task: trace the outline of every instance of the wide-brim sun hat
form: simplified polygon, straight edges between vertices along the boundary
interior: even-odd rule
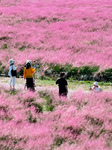
[[[13,64],[15,61],[16,60],[10,59],[9,62],[11,64]]]
[[[94,85],[98,86],[98,82],[94,82]]]
[[[27,63],[31,63],[31,60],[27,60],[26,63],[27,65]]]

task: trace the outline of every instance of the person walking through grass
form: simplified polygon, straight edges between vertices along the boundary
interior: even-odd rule
[[[26,83],[27,89],[32,90],[30,91],[35,91],[34,83],[33,79],[33,75],[35,72],[35,68],[32,68],[31,64],[32,66],[32,64],[30,60],[27,60],[26,63],[24,70],[24,74],[23,75],[24,79],[26,79]]]
[[[10,65],[8,74],[10,77],[10,90],[16,91],[15,90],[16,78],[17,74],[16,70],[18,67],[19,66],[15,67],[14,62],[15,64],[15,60],[11,59],[9,61]]]
[[[63,96],[67,97],[68,89],[67,84],[68,86],[68,84],[65,78],[65,73],[63,72],[60,73],[60,77],[61,78],[57,79],[56,83],[59,87],[59,96]]]

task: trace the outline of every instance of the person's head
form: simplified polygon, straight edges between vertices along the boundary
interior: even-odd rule
[[[94,82],[94,86],[97,87],[98,87],[98,82]]]
[[[60,75],[60,77],[65,77],[65,73],[63,72],[61,72]]]
[[[31,61],[32,60],[28,60],[27,59],[26,64],[28,63],[32,64]]]
[[[28,60],[26,62],[26,69],[29,69],[31,66],[31,62],[32,61]]]
[[[13,65],[15,61],[16,60],[10,59],[9,61],[10,65]]]

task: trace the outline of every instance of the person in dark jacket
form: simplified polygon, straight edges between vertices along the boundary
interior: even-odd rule
[[[59,87],[59,96],[63,96],[67,97],[68,89],[67,84],[68,86],[68,84],[65,78],[65,73],[63,72],[60,73],[60,77],[61,78],[57,79],[56,83]]]

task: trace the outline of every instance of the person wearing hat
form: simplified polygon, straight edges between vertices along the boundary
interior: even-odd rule
[[[94,83],[93,87],[90,87],[90,91],[91,90],[95,92],[101,92],[102,90],[98,84],[98,82],[94,82]]]
[[[26,64],[24,68],[24,72],[23,76],[25,80],[26,78],[26,83],[27,89],[32,90],[30,91],[35,91],[33,79],[33,75],[35,72],[35,68],[32,68],[31,64],[32,66],[32,64],[30,60],[28,60],[27,59]]]
[[[15,67],[14,62],[15,64],[15,60],[11,59],[9,61],[10,65],[8,74],[10,77],[10,90],[14,90],[13,91],[15,90],[16,78],[16,70],[18,67],[19,66]]]

